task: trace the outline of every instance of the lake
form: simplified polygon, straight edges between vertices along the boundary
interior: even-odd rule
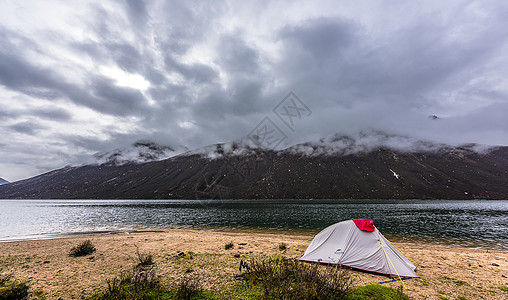
[[[196,228],[208,230],[265,230],[283,233],[300,233],[313,234],[330,225],[343,220],[358,218],[366,218],[374,220],[375,226],[390,240],[402,242],[419,242],[481,248],[508,250],[508,201],[438,201],[416,200],[394,201],[358,200],[354,201],[334,200],[323,201],[301,200],[282,201],[264,200],[235,200],[225,201],[179,200],[0,200],[0,241],[49,238],[80,234],[129,231],[145,229],[168,228]]]

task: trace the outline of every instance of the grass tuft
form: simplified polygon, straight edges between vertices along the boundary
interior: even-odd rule
[[[70,249],[69,255],[73,257],[85,256],[90,254],[96,251],[95,247],[90,240],[86,240],[74,247]]]
[[[283,242],[279,243],[279,247],[278,245],[280,251],[286,251],[287,249],[287,244]]]
[[[153,259],[153,255],[149,253],[140,253],[139,249],[140,248],[136,247],[136,251],[139,263],[138,261],[138,263],[136,267],[146,267],[154,265],[155,263]]]
[[[225,245],[225,250],[228,250],[233,249],[234,245],[233,242],[230,242]]]

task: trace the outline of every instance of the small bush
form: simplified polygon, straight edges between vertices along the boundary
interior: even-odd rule
[[[136,267],[146,267],[154,265],[156,263],[153,261],[153,257],[149,252],[148,254],[142,253],[141,254],[138,247],[136,251],[139,263],[138,263]]]
[[[280,251],[284,251],[287,250],[287,244],[282,242],[282,243],[279,244],[279,249]]]
[[[23,282],[19,283],[12,280],[13,275],[0,275],[0,299],[11,299],[15,300],[19,299],[20,300],[27,299],[29,295],[29,286]]]
[[[186,300],[189,299],[194,299],[198,297],[203,291],[201,288],[197,279],[193,277],[184,277],[180,282],[178,285],[176,292],[176,299]]]
[[[230,242],[225,245],[225,250],[228,250],[233,249],[234,245],[232,242]]]
[[[243,275],[249,284],[260,287],[263,292],[263,299],[344,299],[350,293],[353,280],[347,271],[338,267],[327,267],[314,264],[303,263],[294,259],[276,258],[254,261],[250,263],[250,269]]]
[[[71,249],[69,255],[73,257],[85,256],[90,254],[96,251],[96,249],[90,240],[86,240]]]
[[[373,284],[368,285],[356,288],[353,292],[354,293],[347,298],[349,300],[368,300],[372,299],[381,300],[409,300],[408,296],[403,293],[402,290],[397,290],[389,287]]]

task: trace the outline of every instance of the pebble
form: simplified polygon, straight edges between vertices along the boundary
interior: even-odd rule
[[[497,266],[498,268],[499,264],[495,263],[492,263],[493,266]]]

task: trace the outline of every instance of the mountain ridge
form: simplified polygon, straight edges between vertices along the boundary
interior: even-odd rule
[[[105,163],[62,168],[21,181],[0,187],[0,198],[35,199],[232,199],[508,199],[508,147],[499,146],[489,147],[472,144],[455,147],[437,144],[413,149],[411,153],[384,147],[371,147],[366,151],[350,151],[331,153],[326,147],[330,145],[324,140],[322,149],[311,144],[300,144],[281,150],[262,149],[248,143],[237,142],[211,145],[204,149],[192,150],[163,160],[140,163],[127,162],[123,164]]]

